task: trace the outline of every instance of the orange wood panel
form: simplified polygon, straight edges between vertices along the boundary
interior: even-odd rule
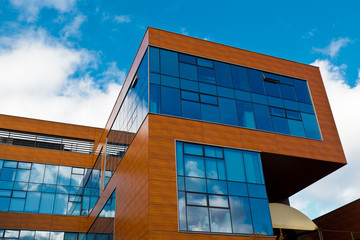
[[[0,219],[0,229],[23,229],[36,230],[59,231],[87,232],[87,217],[73,216],[54,215],[40,214],[20,213],[6,212],[2,212]]]

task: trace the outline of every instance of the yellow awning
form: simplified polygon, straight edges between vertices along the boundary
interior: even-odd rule
[[[270,203],[269,205],[273,228],[299,230],[312,231],[317,229],[317,227],[314,222],[305,215],[296,209],[284,204],[276,203]]]

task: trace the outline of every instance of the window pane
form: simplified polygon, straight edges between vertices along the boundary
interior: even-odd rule
[[[23,240],[34,240],[35,235],[35,231],[29,231],[21,230],[20,234],[20,238],[18,239]]]
[[[217,89],[215,85],[207,84],[203,83],[199,83],[199,91],[202,93],[213,95],[217,95]]]
[[[194,92],[185,91],[181,91],[181,98],[187,100],[194,101],[198,102],[199,100],[199,94]]]
[[[210,146],[206,146],[204,147],[205,149],[205,156],[210,157],[223,158],[223,155],[222,148],[214,147]]]
[[[294,89],[294,87],[287,85],[280,84],[280,85],[281,92],[283,99],[287,99],[296,101],[296,97]]]
[[[239,90],[249,91],[249,86],[246,69],[238,66],[231,65],[231,71],[232,75],[233,83],[235,89],[241,89]]]
[[[187,154],[202,156],[203,156],[203,146],[198,144],[184,143],[184,153]]]
[[[31,163],[19,162],[18,164],[18,168],[25,169],[31,169]]]
[[[186,155],[184,156],[185,170],[185,174],[186,176],[199,177],[205,177],[205,172],[204,161],[203,157],[199,157]]]
[[[186,177],[185,179],[186,191],[197,192],[206,192],[206,184],[205,179],[196,178]]]
[[[160,82],[160,74],[152,73],[150,73],[150,83],[154,84],[158,84],[158,85],[162,84]]]
[[[233,125],[237,125],[238,121],[237,120],[236,111],[235,100],[224,98],[219,97],[218,99],[219,103],[220,117],[221,123],[223,123]]]
[[[280,98],[271,97],[267,97],[268,99],[268,105],[271,106],[282,108],[284,107],[283,100]]]
[[[226,180],[225,165],[225,161],[221,159],[217,159],[217,163],[218,171],[219,179],[222,180]]]
[[[217,161],[216,159],[206,158],[205,162],[206,164],[206,177],[212,179],[219,179],[217,167]]]
[[[280,84],[276,83],[266,81],[264,82],[265,84],[266,93],[268,96],[279,97],[280,99],[281,95],[279,85]]]
[[[307,103],[311,104],[311,100],[308,87],[307,82],[305,81],[294,79],[293,78],[293,82],[296,94],[298,101]]]
[[[25,199],[12,198],[11,200],[10,207],[9,211],[19,212],[23,212],[24,210],[25,203]]]
[[[292,80],[293,79],[283,76],[278,76],[279,80],[280,83],[282,84],[293,85]]]
[[[268,105],[267,98],[265,95],[258,94],[252,93],[251,92],[252,102],[256,103],[265,104],[263,105]]]
[[[183,143],[181,142],[176,142],[176,153],[177,169],[177,174],[180,175],[184,175],[184,171],[183,154]]]
[[[254,233],[253,229],[249,202],[248,198],[238,197],[230,197],[230,205],[232,221],[233,231],[235,233],[245,233],[250,234]],[[260,218],[263,216],[256,216]]]
[[[218,209],[210,208],[210,218],[211,228],[211,232],[215,232],[230,233],[232,232],[230,217],[230,211],[227,209]]]
[[[274,116],[285,117],[285,113],[284,109],[280,108],[278,108],[270,107],[270,112],[272,116]]]
[[[273,116],[271,117],[272,121],[273,127],[274,132],[285,134],[290,134],[290,132],[287,120],[286,118],[279,117]]]
[[[219,110],[217,106],[205,104],[201,104],[201,112],[202,120],[211,122],[215,122],[217,123],[220,121],[219,116]]]
[[[197,69],[198,73],[198,78],[199,82],[209,83],[211,84],[215,84],[215,74],[213,69],[206,68],[202,67],[198,67]]]
[[[229,206],[228,202],[228,198],[227,196],[213,195],[209,195],[209,206],[214,207],[223,207],[228,208]]]
[[[225,148],[224,151],[226,169],[227,175],[227,179],[230,181],[236,181],[245,182],[245,173],[243,160],[242,153],[241,151],[233,149],[229,149]]]
[[[178,59],[178,54],[175,52],[167,51],[169,50],[160,49],[160,65],[161,73],[166,75],[178,77],[179,76]]]
[[[228,185],[229,195],[242,196],[248,196],[248,192],[246,183],[234,182],[228,182]]]
[[[194,65],[192,65],[184,63],[180,63],[180,77],[185,79],[196,80],[197,80],[197,67]]]
[[[272,226],[270,218],[269,205],[267,200],[265,199],[260,199],[250,198],[251,209],[254,228],[254,232],[256,233],[260,233],[264,235],[273,235]]]
[[[153,72],[159,73],[160,71],[160,65],[159,54],[159,50],[158,48],[150,47],[150,71]]]
[[[181,101],[182,109],[182,116],[187,118],[200,120],[201,119],[200,110],[200,103],[183,100]]]
[[[238,118],[239,126],[250,128],[255,128],[255,120],[254,116],[252,103],[248,102],[240,101],[236,101],[237,112]]]
[[[196,64],[196,60],[195,57],[189,55],[181,54],[179,52],[179,61],[182,62],[193,64]]]
[[[299,112],[290,110],[286,110],[286,117],[288,118],[297,120],[301,120],[301,117]]]
[[[263,198],[267,198],[266,190],[265,185],[253,184],[248,184],[248,188],[249,194],[250,197]]]
[[[10,198],[8,197],[0,197],[0,211],[7,211],[9,210]]]
[[[177,88],[181,87],[180,86],[179,78],[173,77],[162,75],[161,76],[161,85],[163,86],[167,86]]]
[[[311,104],[308,104],[299,102],[298,105],[299,103],[300,111],[303,112],[309,113],[311,114],[315,114],[313,107]]]
[[[4,161],[4,167],[13,168],[17,168],[17,166],[18,162],[16,161]]]
[[[66,194],[56,194],[55,200],[54,213],[55,214],[62,214],[62,215],[66,214],[67,205],[68,199],[68,195]]]
[[[265,94],[264,83],[262,75],[263,74],[259,71],[251,69],[247,69],[247,72],[249,81],[250,91],[255,93],[264,94]]]
[[[217,85],[225,87],[233,88],[232,80],[231,78],[230,65],[225,63],[215,61],[214,64]]]
[[[245,164],[246,176],[247,182],[254,183],[264,184],[263,174],[262,169],[260,157],[260,154],[255,152],[243,151],[244,162]]]
[[[82,186],[82,183],[83,175],[72,174],[71,179],[71,184],[69,185],[78,187]]]
[[[185,190],[185,188],[184,177],[182,177],[178,176],[177,179],[178,190],[186,191]]]
[[[235,99],[234,98],[234,90],[230,88],[223,87],[219,87],[218,85],[217,90],[218,96],[229,98]]]
[[[207,199],[205,194],[190,193],[186,193],[187,200],[187,204],[190,205],[207,206]]]
[[[64,185],[69,185],[70,183],[71,171],[71,167],[59,166],[59,172],[57,184]]]
[[[251,96],[252,95],[248,92],[238,90],[234,90],[235,94],[235,99],[240,100],[251,102],[252,101]]]
[[[305,132],[307,137],[315,139],[321,139],[318,127],[317,121],[315,115],[305,113],[301,113],[302,120],[304,125]]]
[[[198,82],[190,81],[191,80],[180,79],[180,83],[181,89],[192,91],[198,92],[199,90],[199,86]]]
[[[25,208],[25,212],[28,212],[37,213],[39,208],[40,198],[40,193],[38,192],[28,192],[27,194]]]
[[[1,175],[0,180],[9,181],[14,181],[16,172],[16,169],[12,168],[3,168],[1,172]]]
[[[202,103],[206,103],[214,105],[218,105],[217,97],[215,96],[208,95],[202,94],[200,94],[200,100]]]
[[[19,236],[19,231],[17,230],[5,230],[4,237],[7,238],[18,238]]]
[[[197,64],[200,66],[211,68],[213,68],[213,61],[207,59],[197,58]]]
[[[298,111],[299,109],[298,103],[295,101],[287,100],[282,101],[284,102],[284,107],[287,109]]]
[[[150,84],[150,112],[153,113],[160,113],[160,86],[156,85]]]
[[[30,170],[24,169],[17,169],[16,177],[16,181],[27,182],[29,181],[30,175]]]
[[[50,165],[46,165],[44,179],[44,183],[51,184],[56,184],[56,182],[58,174],[58,166]]]
[[[161,87],[161,113],[176,116],[181,116],[180,97],[180,91],[181,90],[172,88],[166,87]]]
[[[217,194],[228,194],[227,187],[226,181],[212,180],[207,180],[207,183],[208,193]]]
[[[208,232],[210,231],[209,227],[209,223],[208,208],[200,207],[187,207],[187,216],[188,230],[191,231],[203,231]]]
[[[294,136],[305,137],[305,133],[303,125],[301,121],[294,120],[288,119],[289,128],[290,130],[290,134]]]
[[[55,194],[53,193],[42,193],[41,196],[40,208],[39,213],[51,214],[53,210],[54,202],[55,198]]]
[[[264,105],[257,104],[253,104],[254,110],[255,120],[256,124],[256,128],[261,130],[272,131],[272,128],[270,116],[269,107]]]
[[[186,214],[185,197],[185,193],[183,192],[179,192],[178,195],[178,199],[179,217],[179,230],[187,230],[186,227]]]

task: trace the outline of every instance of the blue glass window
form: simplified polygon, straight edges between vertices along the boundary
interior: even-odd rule
[[[268,104],[267,99],[268,98],[264,95],[252,93],[251,95],[252,99],[252,102],[255,103],[263,104],[267,105]]]
[[[249,84],[246,69],[242,67],[231,65],[231,71],[232,75],[233,83],[234,88],[237,89],[247,91],[249,91]]]
[[[264,83],[262,75],[263,74],[259,71],[251,69],[247,69],[247,73],[249,81],[250,91],[255,92],[253,93],[265,94]]]
[[[282,101],[284,102],[284,107],[287,109],[298,111],[299,109],[298,103],[295,101],[286,100]]]
[[[233,88],[233,84],[232,82],[230,69],[230,65],[225,63],[219,62],[215,62],[214,65],[217,83],[218,86],[228,87],[229,88]]]
[[[309,113],[311,114],[315,114],[314,110],[311,104],[308,104],[299,102],[299,107],[301,112]]]
[[[252,98],[251,100],[251,94],[248,92],[238,90],[234,90],[235,94],[235,99],[240,100],[251,102]]]
[[[202,67],[199,67],[197,68],[198,72],[198,78],[199,82],[209,83],[211,84],[215,84],[215,74],[213,69],[206,68]]]
[[[186,191],[195,192],[202,192],[206,193],[206,181],[205,179],[189,177],[186,177],[185,180]]]
[[[41,196],[39,192],[28,192],[27,195],[25,207],[25,211],[27,212],[31,212],[36,213],[38,212],[40,200],[40,196]]]
[[[240,101],[236,101],[236,103],[238,118],[239,126],[250,128],[255,128],[255,120],[254,116],[252,103],[248,102]]]
[[[199,91],[199,86],[198,82],[191,81],[183,79],[180,79],[180,81],[181,89],[197,92]]]
[[[203,156],[203,147],[200,145],[196,144],[184,143],[184,152],[185,154],[194,155]]]
[[[181,98],[187,100],[194,101],[198,102],[199,100],[199,94],[194,92],[185,91],[181,91]]]
[[[160,62],[159,53],[159,49],[157,48],[150,47],[150,72],[160,73]]]
[[[170,76],[179,77],[179,72],[178,55],[176,52],[160,49],[160,66],[161,74],[169,75]]]
[[[192,65],[184,63],[180,63],[180,77],[185,79],[196,80],[197,80],[197,67],[194,65]]]
[[[283,108],[284,106],[283,100],[281,98],[271,97],[266,97],[268,98],[268,102],[269,106],[280,107],[278,108]]]
[[[221,87],[217,87],[217,90],[218,96],[229,98],[232,98],[233,100],[234,96],[234,90],[229,88]]]
[[[228,198],[227,196],[215,195],[209,195],[209,206],[212,207],[219,207],[228,208],[229,206],[228,202]]]
[[[248,184],[248,188],[249,194],[250,197],[261,198],[267,198],[266,190],[265,185],[255,184]]]
[[[301,120],[300,113],[296,111],[288,110],[286,110],[286,117],[291,119],[300,120]]]
[[[253,218],[254,232],[256,233],[260,233],[266,235],[273,235],[273,231],[270,217],[268,201],[266,199],[250,198],[251,209]],[[263,216],[260,218],[256,216],[258,216]]]
[[[217,86],[208,84],[200,83],[199,84],[199,91],[202,93],[213,95],[216,95],[217,93],[216,87]]]
[[[321,139],[318,127],[317,121],[315,115],[305,113],[301,113],[301,115],[303,122],[306,135],[308,138],[317,139]]]
[[[201,112],[202,120],[212,122],[220,122],[219,113],[219,111],[218,106],[211,105],[202,103],[201,106]]]
[[[251,216],[249,200],[248,198],[240,197],[236,197],[230,196],[230,203],[232,222],[233,232],[236,233],[248,234],[252,234],[254,233],[253,228],[252,218]],[[260,216],[262,215],[257,215]]]
[[[202,94],[200,94],[200,100],[202,103],[206,103],[216,105],[218,105],[217,97],[215,96],[208,95]]]
[[[284,76],[278,76],[279,81],[281,84],[292,85],[293,85],[292,79]]]
[[[226,181],[214,180],[210,180],[210,178],[207,182],[208,193],[215,194],[219,194],[226,195],[228,194]]]
[[[207,206],[207,198],[205,194],[193,193],[186,193],[187,204],[189,205],[206,206]]]
[[[224,149],[225,165],[226,165],[227,175],[227,180],[230,181],[234,181],[245,182],[245,173],[242,152],[236,150],[230,149]]]
[[[256,124],[256,128],[261,130],[272,131],[272,128],[270,116],[269,107],[264,105],[258,104],[253,104],[255,119]]]
[[[16,172],[16,169],[12,168],[6,168],[4,167],[1,172],[1,175],[0,180],[10,181],[14,181]]]
[[[201,58],[197,58],[197,63],[200,67],[201,66],[209,68],[213,68],[213,61],[206,59]]]
[[[226,233],[230,233],[232,232],[230,216],[230,212],[229,209],[222,209],[214,208],[210,208],[210,223],[212,232]]]
[[[161,113],[176,116],[181,116],[180,96],[180,90],[178,89],[166,87],[161,87]]]
[[[280,84],[281,93],[283,98],[285,99],[292,100],[296,101],[296,97],[294,89],[292,86]]]
[[[301,80],[293,79],[293,82],[296,94],[298,101],[311,104],[311,100],[307,84],[306,82]]]
[[[12,198],[11,201],[9,210],[11,211],[18,212],[23,212],[24,210],[25,203],[25,199],[16,198]]]
[[[187,207],[187,220],[188,226],[187,226],[189,231],[202,232],[209,232],[209,223],[208,208],[202,207],[189,207],[191,206]]]
[[[274,132],[285,134],[289,134],[290,132],[287,119],[285,118],[273,116],[271,118]]]
[[[290,130],[291,135],[301,137],[305,137],[305,133],[303,125],[304,124],[300,121],[296,120],[288,119],[289,130]]]
[[[160,79],[161,74],[160,76],[160,74],[152,73],[150,73],[150,83],[155,84],[161,85],[159,84],[161,84]]]
[[[259,154],[254,152],[244,151],[243,154],[244,161],[245,165],[246,175],[247,182],[252,183],[264,184],[264,178],[263,178],[261,162]]]
[[[203,157],[190,156],[186,155],[188,156],[184,156],[185,175],[187,176],[194,177],[205,177],[205,170],[204,161]]]
[[[237,125],[238,123],[236,112],[235,100],[224,98],[219,97],[218,99],[219,103],[220,117],[221,124],[222,123],[233,125]]]
[[[270,112],[272,116],[274,116],[285,117],[285,113],[284,109],[278,108],[270,107]]]
[[[161,76],[161,84],[162,86],[166,86],[170,87],[179,88],[180,85],[179,80],[178,78],[162,75]]]
[[[183,192],[179,192],[178,195],[178,200],[179,218],[179,230],[185,230],[187,229],[186,218],[186,210],[185,197],[185,193]]]
[[[266,93],[268,96],[279,97],[280,99],[281,95],[279,85],[280,84],[272,82],[266,81],[265,80],[265,85]]]
[[[196,58],[192,56],[183,54],[179,54],[179,61],[182,62],[188,63],[191,64],[196,64]]]
[[[160,86],[156,85],[150,84],[150,112],[155,113],[159,113],[161,112],[160,107]]]
[[[246,183],[234,182],[228,182],[228,187],[229,195],[240,196],[248,196],[247,184]]]
[[[186,118],[193,119],[201,120],[200,109],[200,103],[190,101],[182,100],[181,102],[182,112],[182,116]]]
[[[39,213],[50,214],[52,213],[54,205],[55,198],[55,194],[53,193],[42,193],[41,197]]]

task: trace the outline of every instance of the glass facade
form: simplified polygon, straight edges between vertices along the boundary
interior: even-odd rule
[[[252,234],[273,235],[268,202],[262,169],[260,155],[259,153],[234,149],[189,143],[176,141],[176,147],[178,202],[179,230],[191,232],[204,232],[238,234]]]
[[[0,229],[0,240],[8,240],[13,239],[13,240],[17,239],[22,240],[80,240],[84,239],[85,233],[67,232],[42,231],[28,230],[20,230],[4,229]]]
[[[150,90],[149,107],[150,112],[167,115],[230,125],[295,136],[321,140],[321,136],[307,83],[306,81],[278,75],[238,66],[157,48],[151,46],[149,52],[150,65],[149,86]]]
[[[146,51],[135,77],[123,101],[119,111],[107,137],[105,172],[105,187],[116,168],[120,162],[127,149],[141,125],[148,112],[148,55]]]
[[[84,178],[90,170],[82,168],[36,163],[14,161],[0,160],[0,211],[20,212],[65,215],[88,215],[90,206],[95,204],[98,198],[98,184],[87,185],[85,192],[83,186]],[[90,181],[96,181],[96,177],[92,177]]]

